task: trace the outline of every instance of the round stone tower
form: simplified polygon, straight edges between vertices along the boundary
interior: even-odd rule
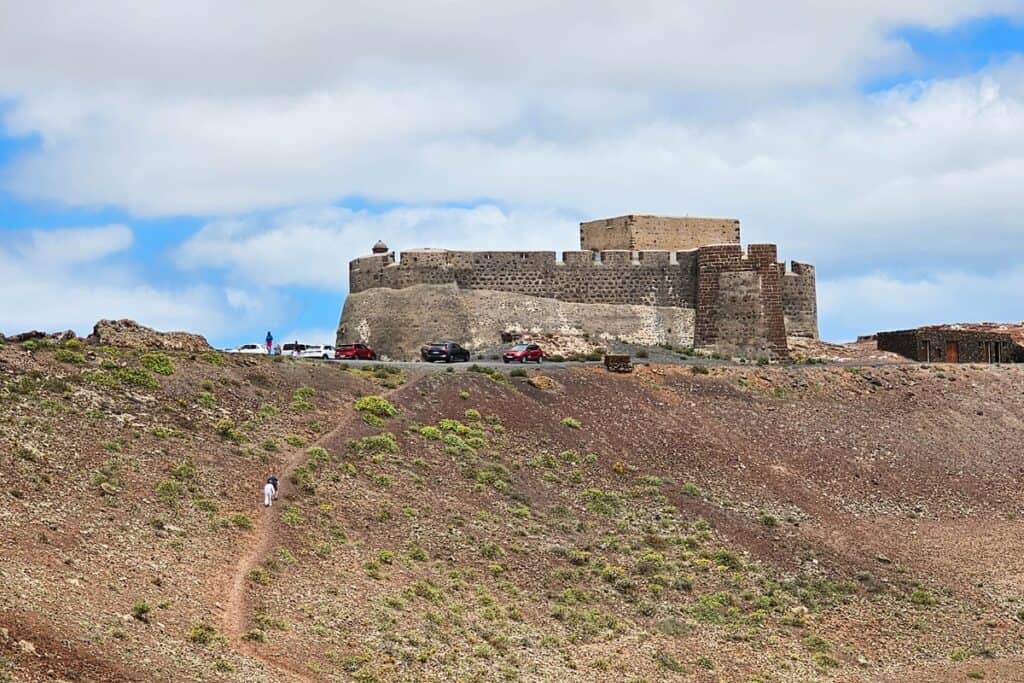
[[[388,247],[383,241],[379,240],[372,246],[372,254],[384,254],[388,252]]]

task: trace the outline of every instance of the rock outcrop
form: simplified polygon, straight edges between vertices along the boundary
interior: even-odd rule
[[[162,332],[143,326],[132,320],[108,320],[104,319],[96,323],[91,334],[86,339],[87,343],[107,345],[116,347],[197,352],[211,350],[212,348],[203,336],[191,333],[175,331],[169,332]]]

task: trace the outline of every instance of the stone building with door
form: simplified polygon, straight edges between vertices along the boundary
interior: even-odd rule
[[[1008,333],[953,327],[936,326],[877,333],[877,345],[879,350],[892,352],[920,362],[974,363],[994,363],[1019,362],[1024,359],[1024,349]]]

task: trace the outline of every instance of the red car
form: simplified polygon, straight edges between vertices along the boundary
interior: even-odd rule
[[[506,363],[514,361],[525,363],[528,361],[534,361],[540,364],[543,360],[543,352],[537,344],[518,344],[502,353],[502,360]]]
[[[357,344],[344,344],[336,346],[335,351],[335,359],[354,360],[377,360],[377,353],[371,348],[363,344],[355,343]]]

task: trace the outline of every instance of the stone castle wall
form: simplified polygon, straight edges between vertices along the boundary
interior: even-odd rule
[[[582,249],[599,251],[608,250],[655,250],[686,251],[709,245],[740,243],[740,221],[729,218],[678,217],[643,215],[629,215],[580,223],[580,241]]]
[[[606,304],[574,303],[502,291],[461,289],[455,283],[439,284],[421,284],[399,289],[373,288],[346,297],[337,336],[337,343],[360,341],[370,344],[379,354],[398,359],[419,358],[419,349],[426,341],[454,339],[475,353],[493,353],[500,349],[503,334],[516,333],[534,337],[553,336],[588,340],[590,344],[607,345],[622,343],[644,345],[693,346],[694,308]]]
[[[697,251],[674,252],[662,251],[610,251],[594,253],[587,251],[564,252],[562,260],[556,259],[555,252],[506,252],[419,250],[402,252],[401,261],[396,263],[393,254],[373,255],[350,262],[350,292],[357,293],[376,287],[399,289],[421,284],[457,284],[461,289],[502,291],[575,303],[665,306],[688,308],[696,307],[696,281]]]
[[[782,276],[782,300],[787,336],[818,338],[818,319],[817,314],[815,269],[813,265],[792,261],[790,270]]]

